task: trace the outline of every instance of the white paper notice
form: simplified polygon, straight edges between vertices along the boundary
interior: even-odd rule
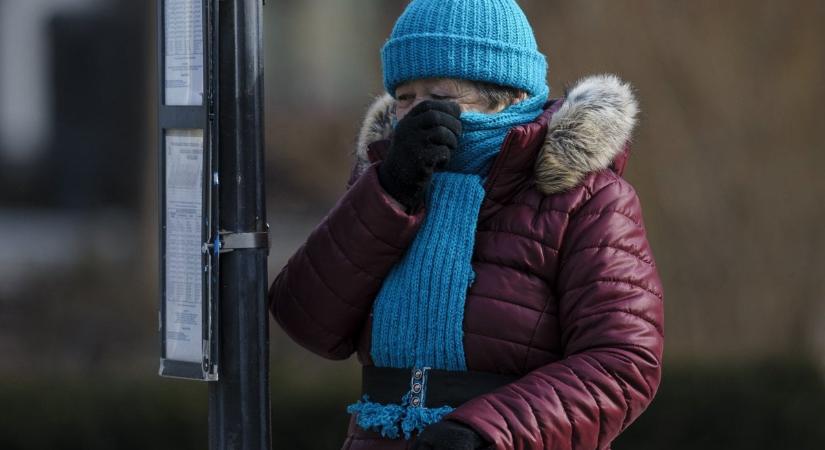
[[[166,153],[165,256],[165,338],[167,359],[200,363],[203,358],[202,340],[203,336],[202,326],[203,306],[202,234],[203,130],[167,130],[165,141]]]
[[[198,106],[203,104],[203,90],[204,68],[202,10],[202,0],[165,0],[164,19],[165,47],[165,104],[175,106],[187,105]]]

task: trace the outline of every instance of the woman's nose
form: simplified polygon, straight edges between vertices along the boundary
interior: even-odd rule
[[[410,111],[416,106],[420,103],[427,99],[423,98],[417,97],[413,102],[408,105],[406,105],[402,108],[396,108],[396,120],[401,120]]]
[[[409,110],[410,109],[411,110],[417,106],[417,105],[426,100],[428,99],[422,96],[417,96],[410,106]]]

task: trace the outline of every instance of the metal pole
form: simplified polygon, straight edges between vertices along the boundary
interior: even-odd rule
[[[209,441],[211,450],[243,449],[271,449],[270,426],[269,358],[268,315],[266,299],[267,279],[267,248],[238,248],[221,256],[220,265],[218,347],[219,381],[209,384]],[[262,233],[267,232],[264,195],[263,99],[263,75],[261,25],[261,0],[214,0],[217,5],[217,74],[217,104],[219,167],[219,212],[221,230],[233,233]]]

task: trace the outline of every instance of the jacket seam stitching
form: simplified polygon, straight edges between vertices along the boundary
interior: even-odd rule
[[[550,244],[542,240],[524,233],[501,229],[487,228],[477,230],[477,233],[500,233],[509,234],[521,237],[537,243],[547,248],[555,253],[560,251]]]
[[[288,295],[292,298],[293,302],[304,315],[318,328],[323,332],[328,335],[333,337],[338,338],[339,341],[345,337],[333,332],[323,325],[312,315],[307,311],[298,299],[294,294],[288,283],[287,283],[286,287]]]
[[[638,344],[627,342],[622,343],[613,345],[610,349],[618,349],[625,350],[636,349],[648,352],[650,351],[650,348]],[[605,352],[605,347],[601,345],[597,345],[585,347],[575,352],[576,355],[583,354],[592,350]],[[607,353],[612,355],[616,353],[614,352],[608,351]]]
[[[618,386],[622,394],[625,406],[624,416],[622,420],[622,429],[625,426],[631,407],[629,398],[629,394],[622,380],[617,377],[616,374],[609,370],[595,357],[585,353],[582,354],[582,361],[586,362],[592,366],[590,367],[596,367],[587,361],[587,359],[592,359],[605,375],[611,378]]]
[[[597,370],[599,370],[604,373],[604,375],[608,377],[618,384],[614,376],[611,372],[607,370],[599,360],[593,356],[588,354],[581,354],[581,358],[582,362]],[[593,362],[588,361],[593,359]],[[621,387],[619,384],[619,386],[621,391]],[[595,365],[592,363],[595,362]]]
[[[612,377],[616,380],[620,387],[622,391],[626,406],[625,415],[623,419],[621,427],[623,431],[629,423],[632,412],[632,400],[626,383],[612,370],[608,371]]]
[[[663,296],[651,288],[631,279],[618,278],[614,277],[604,277],[590,280],[586,283],[567,289],[568,292],[584,288],[596,283],[624,283],[643,290],[655,296],[661,300],[663,300]]]
[[[570,211],[553,208],[541,208],[540,206],[536,206],[529,203],[516,201],[510,201],[506,206],[516,205],[525,206],[529,208],[538,213],[558,213],[570,216]]]
[[[481,333],[465,330],[465,334],[473,335],[504,342],[529,348],[529,344],[524,343],[502,338],[496,337]],[[551,350],[545,349],[537,346],[533,347],[537,350],[552,354],[557,354]]]
[[[502,419],[506,425],[509,432],[512,438],[511,440],[515,440],[515,434],[506,416],[486,397],[480,397],[483,401],[489,405]]]
[[[652,267],[656,267],[655,266],[652,261],[643,257],[639,254],[633,252],[628,249],[620,247],[616,245],[612,244],[604,244],[600,245],[594,245],[578,248],[567,255],[565,262],[569,261],[571,257],[586,250],[601,249],[608,248],[616,250],[621,251],[635,258]]]
[[[366,308],[361,308],[347,301],[334,290],[323,277],[320,272],[315,266],[313,259],[307,248],[305,254],[308,261],[309,265],[312,270],[318,277],[321,282],[328,291],[341,303],[357,311],[362,312],[366,311]]]
[[[556,314],[552,312],[545,310],[548,308],[540,309],[531,307],[518,303],[484,294],[480,294],[475,292],[468,294],[471,296],[478,297],[495,301],[519,307],[542,314],[548,314],[546,315],[556,316]]]
[[[602,427],[602,423],[604,422],[604,411],[600,401],[598,397],[588,385],[588,380],[578,374],[575,369],[560,361],[561,366],[566,368],[572,373],[574,377],[580,381],[585,389],[588,393],[593,399],[598,409],[599,415],[599,421],[597,425],[598,431],[596,435],[597,439],[597,448],[600,448]]]
[[[520,384],[516,383],[512,383],[510,386],[511,389],[516,392],[527,405],[530,410],[536,424],[536,427],[539,433],[540,439],[541,437],[543,447],[547,447],[548,440],[545,435],[543,427],[541,425],[540,419],[534,406],[524,394],[517,391],[521,391],[529,395],[531,395],[528,389],[524,388]]]
[[[558,399],[561,406],[563,412],[571,428],[570,443],[570,448],[575,448],[575,443],[577,435],[576,426],[575,422],[573,421],[569,406],[568,406],[558,390],[554,385],[552,381],[552,376],[551,380],[545,379],[545,381],[554,393]],[[549,377],[549,376],[542,374],[542,378]]]
[[[526,371],[529,361],[529,357],[538,328],[550,303],[550,299],[548,295],[545,301],[545,305],[534,326],[531,335],[527,350],[525,354],[523,366],[522,370]]]
[[[339,251],[350,264],[364,274],[371,278],[375,280],[380,280],[380,278],[372,274],[362,267],[354,262],[346,253],[345,249],[341,245],[336,237],[335,237],[331,227],[328,222],[325,222],[325,226],[331,239]]]
[[[371,235],[377,240],[381,242],[389,247],[399,251],[403,251],[404,249],[395,245],[391,244],[380,237],[369,227],[361,216],[361,214],[355,202],[351,200],[347,201],[350,203],[357,219],[361,224],[368,232]]]
[[[644,374],[639,365],[631,358],[621,353],[612,352],[609,354],[614,355],[618,358],[622,359],[631,364],[635,370],[639,372],[640,377],[644,383],[648,391],[647,395],[653,395],[654,391],[653,387],[649,384],[647,380],[644,376]]]
[[[631,310],[623,309],[617,309],[609,309],[604,311],[596,312],[577,317],[576,316],[575,322],[597,316],[615,313],[620,313],[630,315],[638,318],[642,320],[654,328],[661,337],[664,337],[663,332],[655,322],[654,320]]]
[[[637,363],[623,353],[612,351],[604,351],[602,348],[602,353],[621,360],[632,365],[634,369],[638,372],[650,396],[654,393],[653,388],[644,376],[643,372]],[[577,352],[576,355],[592,359],[602,370],[606,374],[618,382],[623,391],[627,389],[626,388],[623,381],[614,370],[609,369],[597,358],[587,352],[596,347],[591,347]],[[631,347],[640,349],[645,351],[649,351],[649,349],[639,345],[627,343],[622,343],[621,347]],[[628,398],[629,398],[629,394],[625,393]],[[626,407],[630,408],[629,403]],[[626,404],[628,401],[626,398]]]
[[[571,221],[575,221],[579,219],[591,217],[596,216],[602,216],[608,213],[615,213],[621,216],[626,218],[638,227],[644,229],[643,225],[635,218],[631,216],[629,212],[624,211],[616,209],[607,209],[603,210],[590,212],[581,212],[581,211],[572,218]]]
[[[652,395],[654,391],[653,388],[644,376],[643,372],[636,362],[631,358],[628,357],[624,354],[613,351],[603,352],[602,353],[619,359],[632,365],[635,370],[638,371],[645,386],[650,394]],[[584,351],[576,353],[578,355],[585,356],[594,360],[602,369],[606,373],[610,376],[615,379],[619,378],[615,371],[611,370],[606,367],[594,356]],[[628,344],[622,344],[622,346],[630,346],[648,351],[648,349],[638,345]]]
[[[549,282],[544,277],[533,271],[529,270],[529,268],[515,266],[515,265],[494,261],[478,256],[477,255],[473,261],[477,263],[493,265],[501,267],[505,267],[538,279],[544,281],[545,283]]]

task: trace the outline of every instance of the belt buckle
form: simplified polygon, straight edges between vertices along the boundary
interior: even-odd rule
[[[413,367],[411,371],[410,386],[410,404],[414,407],[424,407],[426,392],[428,374],[431,369],[428,365],[423,367]]]

